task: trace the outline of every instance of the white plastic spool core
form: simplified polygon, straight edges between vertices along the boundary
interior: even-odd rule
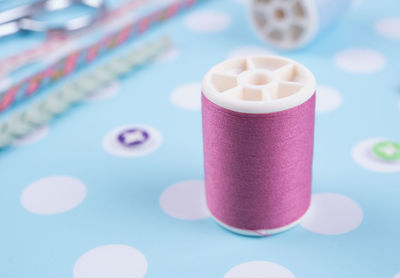
[[[283,232],[287,230],[292,228],[301,222],[301,221],[305,215],[305,213],[303,216],[287,225],[274,229],[263,229],[255,231],[253,230],[242,229],[233,227],[222,222],[212,215],[211,216],[217,223],[226,229],[230,231],[241,235],[250,236],[260,237],[261,236],[267,236]]]
[[[307,101],[314,93],[316,89],[316,82],[312,73],[304,66],[292,60],[280,56],[258,55],[230,59],[218,64],[208,71],[204,77],[202,84],[203,94],[213,103],[224,108],[237,112],[258,114],[263,113],[269,113],[281,111],[295,107]]]
[[[316,7],[312,0],[251,0],[250,7],[250,18],[256,32],[262,39],[278,48],[285,49],[292,49],[300,47],[312,40],[316,36],[318,29],[319,21]]]
[[[263,56],[252,56],[229,59],[215,66],[207,72],[203,79],[202,88],[204,96],[216,105],[236,112],[257,114],[264,113],[271,113],[286,110],[302,104],[312,97],[316,89],[316,82],[312,73],[304,66],[292,60],[278,56],[261,55]],[[299,223],[303,216],[284,226],[272,229],[250,230],[237,228],[223,223],[214,216],[212,216],[220,225],[229,230],[236,233],[249,236],[271,235],[282,232],[293,227]]]

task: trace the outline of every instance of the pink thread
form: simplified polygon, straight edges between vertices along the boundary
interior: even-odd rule
[[[28,95],[28,96],[34,93],[38,88],[40,84],[40,79],[38,78],[33,78],[29,81],[28,86],[28,87],[26,91],[26,95]]]
[[[179,11],[179,6],[176,2],[174,5],[173,3],[169,9],[168,8],[167,14],[168,12],[168,17],[173,16]],[[190,3],[189,4],[190,6]]]
[[[73,52],[75,53],[72,53],[66,58],[64,70],[64,74],[68,74],[72,72],[75,69],[77,60],[78,58],[78,52]]]
[[[144,32],[148,29],[150,21],[151,18],[148,16],[142,19],[142,20],[138,22],[138,33],[140,34]]]
[[[98,45],[97,45],[90,47],[90,49],[88,50],[88,54],[87,55],[86,60],[89,62],[93,60],[97,57],[98,51]]]
[[[0,106],[0,111],[4,110],[5,109],[12,103],[15,96],[19,88],[20,87],[14,86],[16,87],[12,87],[4,96],[1,101]]]
[[[127,28],[126,26],[118,36],[117,40],[117,44],[121,44],[126,41],[129,37],[130,33],[132,29],[132,26],[128,26]]]
[[[250,230],[260,234],[259,230],[280,228],[290,224],[299,219],[307,210],[310,203],[311,191],[315,104],[315,93],[311,98],[299,106],[279,112],[263,114],[252,114],[235,112],[221,107],[213,103],[202,94],[202,110],[205,177],[207,204],[212,215],[223,223],[236,228]]]

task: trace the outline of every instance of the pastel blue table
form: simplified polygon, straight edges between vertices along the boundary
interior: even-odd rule
[[[400,1],[372,0],[356,1],[341,21],[306,48],[293,52],[280,52],[265,45],[254,36],[248,21],[244,1],[216,0],[201,4],[188,13],[157,28],[133,43],[142,43],[166,34],[173,39],[175,46],[152,63],[103,89],[47,126],[42,127],[29,137],[18,140],[11,148],[0,152],[0,217],[2,228],[0,234],[0,277],[15,278],[162,278],[243,278],[309,278],[400,277],[400,161],[380,161],[371,151],[374,145],[385,140],[400,142]],[[307,66],[316,76],[318,83],[312,206],[301,224],[291,230],[271,237],[259,238],[239,236],[220,227],[211,219],[206,207],[204,193],[200,103],[200,84],[202,77],[209,68],[229,56],[275,53],[297,60]],[[37,101],[52,92],[60,83],[0,116],[3,121],[9,114]],[[21,48],[22,38],[14,42],[8,41],[0,46],[3,57]],[[131,47],[127,46],[111,55],[116,55]]]

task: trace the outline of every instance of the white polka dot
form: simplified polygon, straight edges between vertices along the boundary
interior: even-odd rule
[[[389,18],[385,18],[380,20],[375,24],[375,28],[376,32],[382,36],[387,38],[396,40],[400,40],[400,17],[391,17]]]
[[[74,208],[80,204],[85,199],[87,192],[85,185],[79,180],[73,177],[65,176],[52,176],[40,179],[34,182],[24,189],[20,199],[22,206],[29,211],[39,214],[56,214],[65,212]]]
[[[396,274],[393,278],[400,278],[400,272]]]
[[[217,32],[222,30],[226,28],[231,24],[231,20],[228,14],[221,12],[209,10],[205,10],[201,11],[191,12],[185,19],[185,23],[188,28],[194,31],[203,32]]]
[[[386,64],[386,60],[384,56],[380,53],[374,50],[362,48],[350,48],[352,49],[347,49],[340,52],[335,55],[335,61],[336,65],[345,71],[356,74],[366,74],[376,72],[384,68]]]
[[[2,77],[2,79],[0,79],[0,92],[8,90],[11,85],[11,81],[10,79],[6,77]]]
[[[400,172],[400,161],[385,161],[381,160],[373,155],[372,150],[374,145],[380,142],[389,140],[382,138],[371,138],[363,141],[354,146],[352,152],[352,156],[356,163],[357,163],[361,166],[373,171],[380,172],[387,172],[385,173],[394,172]]]
[[[178,48],[174,47],[170,47],[170,48],[159,55],[157,56],[155,60],[162,63],[169,62],[174,60],[179,56],[180,52]]]
[[[19,138],[13,142],[12,146],[20,146],[34,143],[42,139],[48,134],[50,129],[49,125],[46,125],[39,127],[27,135]]]
[[[206,203],[205,195],[204,182],[195,180],[185,181],[173,185],[169,187],[161,194],[160,199],[160,205],[164,212],[171,216],[179,219],[188,220],[194,220],[206,218],[210,216]]]
[[[237,3],[247,5],[250,3],[250,0],[235,0]]]
[[[352,6],[356,8],[357,8],[359,7],[363,4],[364,0],[352,0]]]
[[[249,262],[243,263],[236,266],[231,269],[225,274],[224,278],[264,278],[268,277],[275,278],[295,278],[294,274],[286,268],[276,263],[265,261],[253,261]]]
[[[171,4],[176,2],[176,0],[153,0],[152,3],[154,3],[158,5],[166,5]]]
[[[149,126],[132,124],[131,125],[127,125],[116,128],[106,134],[102,142],[103,148],[109,153],[116,156],[123,157],[137,157],[146,155],[154,151],[161,145],[162,141],[162,135],[155,129]],[[118,137],[121,133],[130,129],[139,129],[147,132],[149,137],[141,144],[134,146],[129,147],[125,146],[119,142]]]
[[[113,244],[111,245],[104,245],[90,250],[81,256],[74,265],[73,274],[73,278],[141,278],[145,276],[147,269],[147,262],[145,256],[138,250],[130,246],[117,244]]]
[[[201,85],[198,83],[188,83],[174,89],[171,94],[170,98],[173,104],[181,108],[189,110],[200,110],[201,106]]]
[[[117,82],[113,82],[103,88],[92,94],[87,97],[87,100],[91,101],[95,100],[99,100],[108,99],[114,97],[119,92],[120,88],[119,82],[115,81]]]
[[[320,85],[317,90],[316,107],[316,112],[319,113],[323,113],[332,111],[336,109],[340,106],[342,102],[342,98],[340,93],[336,90],[333,88],[326,86]]]
[[[228,58],[234,58],[246,56],[251,55],[274,55],[274,52],[266,48],[261,47],[257,46],[253,46],[249,45],[251,46],[244,46],[233,50],[228,54]]]
[[[312,232],[327,235],[335,235],[347,233],[357,228],[361,224],[363,217],[363,212],[357,203],[348,197],[334,193],[320,193],[318,194],[313,194],[310,208],[309,209],[301,223],[304,228]]]

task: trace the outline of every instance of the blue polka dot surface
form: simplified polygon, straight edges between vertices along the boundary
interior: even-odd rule
[[[400,187],[400,130],[398,126],[400,115],[400,83],[398,62],[400,58],[400,3],[388,0],[376,1],[371,0],[353,1],[351,8],[335,26],[320,35],[308,46],[292,52],[282,52],[268,46],[257,38],[251,28],[246,10],[246,1],[210,0],[196,6],[192,10],[157,27],[124,48],[168,34],[174,42],[174,46],[151,63],[100,90],[84,102],[33,133],[14,142],[12,147],[0,153],[1,184],[0,213],[3,228],[0,233],[0,277],[82,278],[203,277],[239,278],[246,277],[306,278],[367,277],[400,277],[399,245]],[[212,220],[205,201],[200,103],[201,80],[206,71],[217,63],[228,58],[251,54],[272,54],[288,56],[307,66],[315,75],[318,83],[317,96],[312,198],[311,207],[299,225],[289,231],[265,238],[239,236],[222,228]],[[36,97],[0,116],[0,120],[51,93],[54,88],[48,88]],[[88,69],[83,69],[65,80],[73,79]],[[16,52],[10,47],[4,51]]]

